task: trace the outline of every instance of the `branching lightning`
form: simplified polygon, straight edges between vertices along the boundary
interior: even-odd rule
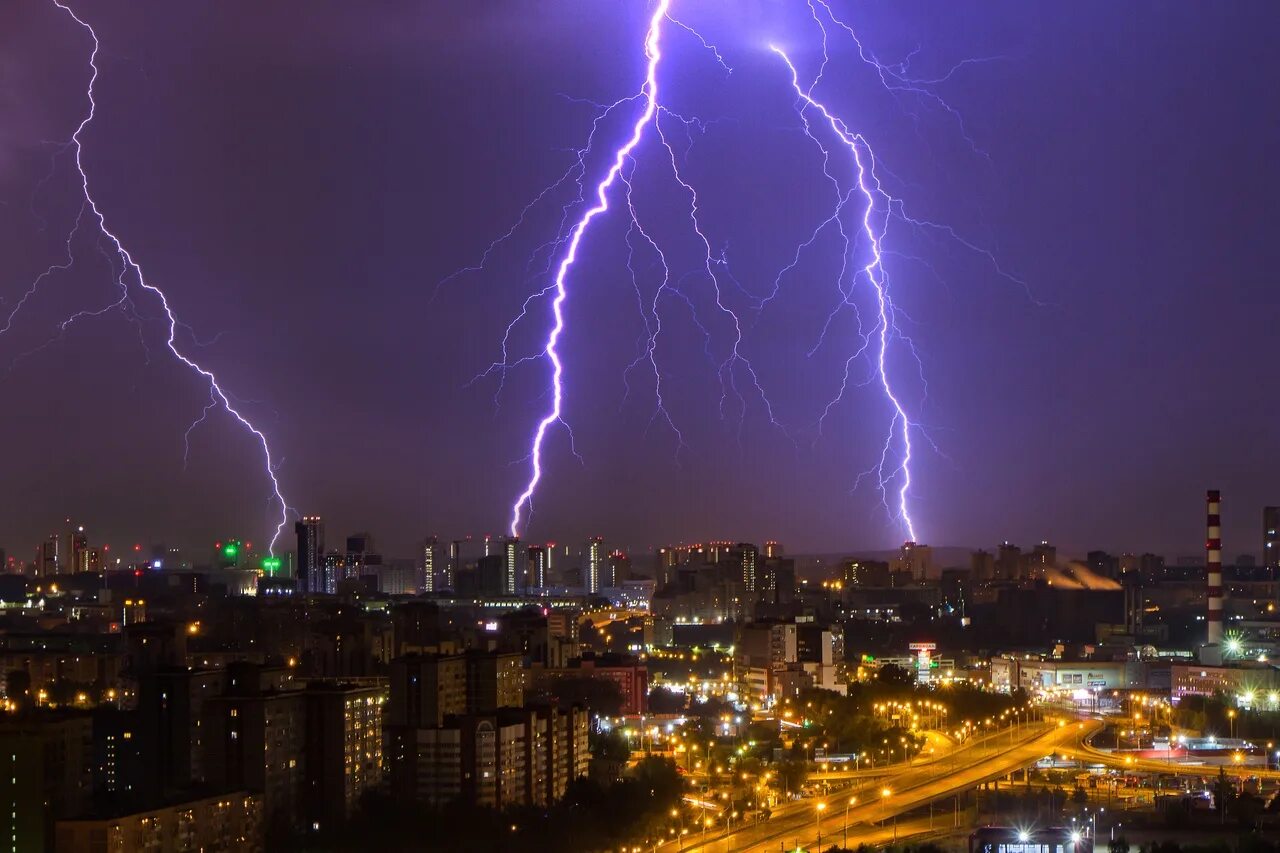
[[[191,430],[204,421],[214,407],[221,408],[234,418],[259,444],[274,501],[278,504],[280,515],[267,551],[273,554],[275,545],[289,520],[289,509],[277,479],[272,452],[266,435],[235,406],[213,372],[186,354],[178,343],[179,329],[190,330],[177,317],[166,295],[159,287],[146,279],[141,268],[116,234],[108,227],[105,217],[90,191],[88,176],[82,160],[82,135],[96,115],[95,87],[99,74],[97,62],[100,45],[95,29],[60,0],[52,0],[53,4],[67,15],[89,35],[93,45],[88,60],[91,72],[86,92],[89,107],[70,139],[83,198],[81,208],[66,241],[66,260],[51,266],[36,279],[10,312],[0,334],[10,330],[18,313],[44,282],[55,274],[69,270],[74,263],[73,243],[87,214],[96,223],[100,238],[106,239],[110,254],[115,254],[117,272],[115,279],[120,298],[102,308],[77,311],[58,325],[58,337],[77,321],[103,315],[111,311],[120,311],[136,323],[141,323],[132,302],[130,284],[135,285],[158,299],[167,323],[166,346],[176,359],[207,382],[211,400],[184,435],[184,447],[189,440]]]
[[[576,259],[583,236],[593,220],[609,208],[609,191],[621,174],[632,153],[639,144],[646,128],[657,114],[657,70],[661,55],[660,41],[661,24],[667,13],[670,0],[661,0],[650,21],[645,42],[645,51],[648,59],[646,78],[642,89],[644,109],[632,128],[631,136],[615,153],[612,165],[595,188],[596,203],[584,212],[571,231],[566,252],[557,269],[555,280],[555,296],[552,302],[554,322],[546,342],[545,353],[552,365],[552,405],[550,411],[538,422],[529,456],[532,471],[527,485],[512,506],[510,530],[513,536],[520,536],[522,517],[527,506],[531,509],[533,496],[542,477],[542,447],[549,428],[562,420],[563,386],[563,365],[557,345],[565,326],[563,305],[568,295],[566,279]]]
[[[812,86],[805,88],[800,83],[797,70],[789,56],[779,47],[771,46],[790,69],[792,86],[804,105],[802,112],[811,107],[820,114],[837,138],[852,154],[858,191],[865,201],[860,227],[867,240],[869,259],[858,272],[873,288],[877,312],[873,336],[875,340],[874,363],[881,387],[893,410],[893,415],[876,471],[882,493],[890,490],[893,481],[898,480],[896,513],[912,541],[916,538],[915,524],[910,514],[908,498],[911,482],[911,434],[915,427],[895,389],[887,363],[890,341],[898,336],[893,305],[882,261],[881,245],[889,219],[889,199],[874,171],[874,155],[865,138],[853,132],[812,95]],[[888,462],[896,443],[900,445],[899,460],[896,465]],[[850,362],[861,355],[866,343],[846,364],[844,379],[847,384]],[[806,133],[812,135],[812,130],[806,119]],[[849,293],[845,292],[843,302],[849,302]],[[843,384],[837,401],[846,390]]]
[[[914,358],[923,400],[929,391],[915,343],[901,328],[910,318],[895,304],[884,259],[893,255],[920,262],[937,275],[928,261],[886,247],[891,222],[942,236],[985,258],[998,275],[1029,290],[1024,282],[1003,269],[994,255],[947,225],[909,215],[903,202],[887,191],[880,174],[896,179],[878,160],[865,134],[857,132],[816,94],[830,61],[829,38],[842,33],[852,40],[858,60],[873,71],[881,87],[903,106],[912,103],[940,112],[953,121],[973,154],[990,159],[974,142],[959,111],[937,91],[966,66],[1005,59],[999,56],[964,59],[940,74],[925,77],[910,70],[916,50],[898,63],[883,63],[833,9],[830,0],[806,0],[805,6],[821,37],[821,64],[805,86],[793,60],[781,47],[770,47],[788,68],[804,135],[820,152],[822,176],[830,188],[830,210],[790,255],[763,296],[752,294],[730,273],[725,246],[717,247],[702,221],[700,192],[686,176],[687,147],[678,156],[671,121],[681,126],[692,147],[694,129],[703,133],[711,122],[670,109],[658,95],[664,24],[691,36],[728,76],[734,73],[723,50],[672,12],[673,0],[655,0],[644,38],[645,77],[638,93],[609,104],[584,101],[597,109],[588,142],[565,173],[521,211],[514,225],[485,249],[477,264],[460,269],[448,278],[483,268],[498,247],[523,225],[531,210],[563,183],[576,181],[578,197],[564,205],[556,235],[534,250],[534,259],[545,251],[550,259],[561,253],[550,282],[533,288],[502,336],[500,358],[475,378],[499,376],[498,395],[511,368],[544,359],[550,364],[549,408],[537,423],[527,455],[531,475],[510,509],[510,531],[517,536],[527,524],[535,495],[545,473],[544,444],[553,426],[564,425],[565,357],[559,347],[566,328],[565,305],[580,247],[594,221],[611,210],[611,196],[628,219],[625,235],[626,263],[642,328],[635,355],[623,372],[624,404],[632,394],[631,376],[640,368],[653,375],[654,411],[649,424],[662,423],[677,438],[676,462],[689,445],[666,404],[658,348],[664,332],[663,310],[670,301],[684,302],[704,339],[705,351],[720,385],[719,412],[723,420],[733,413],[742,424],[751,401],[757,398],[771,425],[788,435],[743,347],[750,326],[730,304],[730,294],[758,318],[781,295],[806,255],[833,241],[841,259],[834,281],[836,298],[807,354],[811,358],[825,345],[836,320],[846,310],[856,317],[856,342],[844,360],[838,391],[824,403],[816,423],[817,434],[851,388],[874,385],[887,405],[889,421],[876,463],[856,479],[854,489],[867,476],[876,482],[886,510],[912,541],[919,531],[911,510],[913,441],[933,442],[909,412],[917,403],[902,391],[896,366],[900,358]],[[663,170],[683,199],[682,216],[698,246],[697,269],[678,274],[656,231],[648,227],[634,197],[636,175],[653,171],[640,152],[655,142]],[[590,196],[585,190],[586,163],[604,119],[622,107],[642,108]],[[552,319],[541,349],[518,355],[511,352],[512,333],[548,298]],[[716,342],[709,317],[702,317],[686,289],[691,280],[709,287],[708,309],[729,329],[728,344]],[[658,271],[659,284],[647,295],[640,286],[640,263]],[[590,207],[570,217],[591,196]]]

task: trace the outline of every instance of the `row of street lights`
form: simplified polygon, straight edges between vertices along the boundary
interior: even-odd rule
[[[827,802],[818,802],[815,807],[815,823],[817,834],[816,847],[820,849],[822,841],[822,820],[823,814],[828,807]],[[848,825],[849,811],[852,806],[856,805],[858,799],[856,795],[849,797],[845,804],[844,816],[842,830],[842,846],[848,848]],[[887,801],[892,794],[892,790],[885,786],[880,792],[882,805],[881,820],[884,821],[887,810]],[[895,814],[893,826],[893,840],[896,844],[896,831],[897,823]]]

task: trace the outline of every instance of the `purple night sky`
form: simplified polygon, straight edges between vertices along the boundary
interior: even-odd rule
[[[81,138],[92,192],[108,222],[191,329],[182,340],[270,438],[283,491],[297,511],[325,516],[332,536],[369,529],[387,554],[407,554],[421,535],[502,534],[527,473],[528,436],[546,408],[546,362],[522,364],[505,377],[470,380],[501,356],[502,333],[530,293],[549,284],[529,255],[553,236],[576,187],[553,190],[480,270],[438,282],[476,260],[536,195],[568,169],[591,130],[595,107],[636,93],[644,77],[645,0],[472,0],[68,2],[100,37],[97,116]],[[893,230],[885,263],[904,328],[919,352],[928,394],[909,359],[894,362],[912,413],[937,446],[918,441],[911,502],[921,540],[940,546],[1051,540],[1069,554],[1093,548],[1195,555],[1202,549],[1204,489],[1222,489],[1225,556],[1260,550],[1262,505],[1280,502],[1280,463],[1270,447],[1280,399],[1266,384],[1280,312],[1274,272],[1280,265],[1280,124],[1275,119],[1275,3],[831,2],[878,58],[931,79],[974,57],[936,88],[964,122],[922,97],[887,91],[841,33],[817,93],[874,146],[887,183],[917,217],[950,225],[1027,285],[1000,276],[986,257],[931,231]],[[594,533],[631,548],[701,538],[779,539],[792,551],[883,550],[904,538],[872,488],[852,484],[878,458],[888,412],[876,386],[855,387],[816,429],[858,338],[847,313],[811,351],[832,307],[841,257],[834,240],[819,240],[764,310],[751,310],[831,207],[820,156],[802,133],[787,69],[767,47],[777,41],[812,78],[821,44],[803,0],[674,0],[672,11],[720,48],[731,75],[686,30],[669,29],[660,76],[665,107],[708,123],[689,133],[672,121],[684,178],[698,188],[702,226],[733,275],[747,354],[785,435],[750,390],[720,406],[726,327],[696,274],[682,280],[690,303],[667,302],[658,354],[665,403],[688,448],[654,414],[653,372],[626,370],[645,331],[627,264],[627,219],[614,208],[594,223],[568,281],[565,405],[581,463],[561,430],[551,435],[528,539],[574,542]],[[70,515],[98,542],[197,546],[227,535],[266,541],[275,519],[258,446],[224,411],[196,428],[184,468],[183,434],[208,401],[208,387],[167,353],[159,300],[135,292],[140,324],[114,312],[57,329],[68,314],[109,304],[116,294],[110,261],[87,224],[73,243],[75,267],[50,276],[0,337],[4,504],[0,504],[0,547],[21,558]],[[63,243],[81,205],[73,159],[62,148],[87,110],[89,36],[49,0],[11,0],[0,12],[0,329],[37,274],[66,257]],[[662,171],[666,152],[651,140],[636,151],[634,200],[682,273],[697,267],[685,199]],[[588,169],[589,192],[639,111],[602,122]],[[539,301],[510,340],[514,355],[538,350],[550,311]],[[660,281],[651,257],[637,255],[637,287],[650,296]]]

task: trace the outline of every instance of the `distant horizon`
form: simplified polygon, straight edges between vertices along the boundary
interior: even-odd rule
[[[1166,552],[1145,549],[1119,550],[1092,547],[1079,551],[1067,549],[1050,542],[1058,551],[1060,566],[1064,561],[1085,563],[1089,551],[1101,551],[1113,557],[1154,555],[1162,559],[1169,568],[1204,566],[1205,554]],[[890,561],[900,552],[898,548],[789,549],[786,542],[779,542],[782,557],[812,561],[855,559]],[[934,565],[940,568],[968,568],[971,554],[981,550],[994,554],[1006,541],[1027,553],[1043,540],[1024,542],[1001,540],[991,545],[979,546],[917,544],[931,548],[935,556]],[[755,545],[762,550],[769,539],[713,538],[681,542],[672,541],[642,546],[613,542],[605,535],[604,540],[607,547],[620,549],[630,557],[653,558],[661,547],[685,547],[715,542],[744,543]],[[422,536],[420,544],[408,549],[389,550],[378,546],[381,538],[376,530],[366,528],[347,531],[326,539],[325,553],[342,552],[346,536],[369,532],[375,546],[374,552],[390,560],[421,560],[420,546],[428,537]],[[117,540],[129,542],[123,548],[110,542],[103,543],[93,539],[92,528],[86,527],[90,547],[110,546],[110,556],[128,564],[136,553],[136,560],[147,560],[157,547],[172,549],[175,545],[163,540]],[[205,562],[198,555],[202,552],[211,557],[218,544],[229,539],[240,539],[251,552],[262,557],[268,556],[260,541],[233,536],[209,539],[198,546],[177,546],[178,553],[195,567]],[[519,540],[526,546],[553,544],[558,548],[568,547],[574,556],[579,556],[590,537],[577,540],[558,539],[542,540]],[[291,555],[296,551],[293,529],[291,525],[286,534],[282,535],[275,550],[276,556]],[[1240,558],[1253,559],[1256,565],[1261,565],[1260,553],[1243,551],[1233,553],[1228,549],[1225,565],[1238,567]],[[36,540],[26,557],[0,543],[0,549],[8,558],[30,563],[38,549],[40,540]],[[465,535],[457,540],[467,542],[468,547],[483,547],[482,534],[468,540]],[[438,548],[445,550],[454,539],[432,533],[438,539]],[[491,541],[498,542],[507,537],[493,535]],[[65,537],[70,530],[65,528],[58,534]]]

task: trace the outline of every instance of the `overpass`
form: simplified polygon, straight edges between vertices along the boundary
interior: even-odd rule
[[[983,743],[919,765],[904,768],[896,775],[872,784],[855,785],[823,797],[784,804],[769,821],[701,838],[691,833],[679,847],[673,842],[659,848],[664,851],[686,850],[701,853],[777,852],[779,844],[808,846],[814,844],[820,827],[825,844],[843,839],[845,825],[849,827],[849,844],[883,842],[898,817],[941,800],[948,800],[979,785],[1002,778],[1064,748],[1079,746],[1084,738],[1101,729],[1101,722],[1092,721],[1030,726],[1010,745],[998,737],[986,739]],[[921,830],[919,819],[898,828],[904,834]]]

